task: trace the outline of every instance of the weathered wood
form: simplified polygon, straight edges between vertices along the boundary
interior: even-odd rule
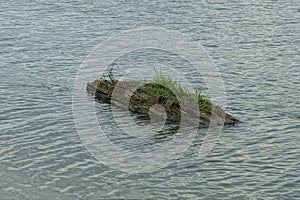
[[[210,104],[205,108],[203,108],[199,105],[200,114],[196,111],[199,109],[189,108],[189,106],[195,101],[189,97],[184,98],[184,101],[179,102],[176,98],[172,98],[151,92],[146,86],[141,84],[141,86],[137,88],[137,82],[131,81],[117,81],[99,80],[95,80],[97,81],[87,83],[87,92],[88,92],[95,96],[95,98],[103,102],[108,103],[113,103],[117,106],[121,108],[128,109],[133,112],[138,113],[144,114],[148,114],[150,107],[155,104],[159,104],[163,106],[167,114],[167,123],[179,123],[182,117],[185,119],[189,119],[190,123],[199,123],[199,127],[206,127],[212,122],[216,124],[234,125],[240,122],[229,114],[224,111],[221,107],[214,104]],[[215,114],[212,117],[211,110],[213,109]],[[198,121],[198,115],[200,119]],[[200,104],[202,102],[197,102]]]

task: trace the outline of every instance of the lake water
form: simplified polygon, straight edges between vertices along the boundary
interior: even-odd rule
[[[1,1],[0,6],[0,81],[0,199],[116,199],[120,198],[169,199],[300,199],[300,107],[299,103],[300,69],[300,9],[299,2],[295,0],[272,1],[268,0],[255,1],[251,0],[235,1],[156,1],[48,1]],[[128,174],[103,165],[88,152],[80,140],[75,127],[72,110],[72,98],[73,86],[77,71],[87,55],[94,47],[107,38],[126,30],[147,26],[156,26],[179,31],[190,36],[193,40],[201,43],[210,54],[222,75],[227,97],[227,110],[234,116],[244,122],[237,126],[224,129],[213,151],[204,159],[199,159],[196,153],[200,146],[195,142],[186,153],[172,164],[155,172],[139,174]],[[105,105],[97,104],[99,108],[97,116],[104,124],[109,122]],[[113,139],[127,141],[115,134]]]

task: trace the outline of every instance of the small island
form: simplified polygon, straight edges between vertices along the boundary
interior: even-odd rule
[[[166,123],[180,123],[181,118],[184,116],[190,123],[197,123],[199,128],[203,128],[208,127],[211,122],[220,125],[232,126],[240,122],[240,121],[224,111],[220,106],[216,105],[206,98],[201,95],[199,91],[194,94],[190,93],[184,88],[179,85],[176,81],[169,77],[162,75],[162,73],[156,75],[153,81],[149,82],[141,81],[125,80],[119,81],[114,79],[112,75],[112,70],[109,71],[109,79],[100,79],[87,83],[87,92],[95,96],[96,99],[106,103],[112,103],[121,108],[128,109],[133,113],[149,115],[150,108],[152,113],[158,117],[161,117],[161,109],[163,107],[167,116]],[[197,102],[199,109],[188,108],[193,102]],[[153,105],[160,105],[160,106],[153,109]],[[181,107],[185,107],[184,111]],[[212,111],[214,111],[214,115],[212,115]]]

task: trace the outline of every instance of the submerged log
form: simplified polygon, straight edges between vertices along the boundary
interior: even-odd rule
[[[96,99],[106,103],[113,103],[121,108],[128,109],[134,113],[149,115],[150,108],[152,113],[158,117],[161,117],[161,111],[153,108],[152,106],[158,104],[164,108],[167,115],[166,123],[180,123],[182,118],[187,119],[192,123],[197,123],[197,126],[202,127],[208,127],[211,122],[220,125],[224,124],[227,125],[234,125],[241,122],[224,111],[221,107],[212,103],[206,98],[195,99],[192,95],[185,95],[180,101],[173,92],[164,86],[153,83],[146,83],[142,84],[135,81],[110,81],[102,79],[87,83],[87,92],[95,96]],[[188,106],[193,104],[193,100],[197,102],[198,109]]]

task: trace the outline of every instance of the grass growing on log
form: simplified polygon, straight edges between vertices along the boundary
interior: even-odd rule
[[[152,92],[156,94],[163,95],[171,99],[177,99],[176,94],[177,94],[182,97],[185,97],[192,98],[198,101],[200,110],[206,110],[210,112],[212,104],[210,100],[206,98],[201,95],[200,90],[196,90],[195,94],[191,93],[185,88],[183,87],[170,77],[164,76],[160,70],[159,74],[154,68],[156,75],[151,83],[146,83],[145,86]]]
[[[131,82],[142,83],[152,97],[163,96],[167,99],[176,102],[178,102],[178,98],[182,98],[184,101],[190,99],[196,100],[197,101],[199,105],[199,109],[208,113],[211,113],[211,110],[212,104],[210,100],[206,98],[201,95],[200,90],[196,90],[195,94],[190,92],[185,88],[183,87],[177,82],[170,77],[163,75],[161,71],[157,72],[158,71],[154,68],[156,75],[152,81],[151,82],[135,80],[135,81],[131,80],[125,81],[122,82]],[[110,68],[107,73],[111,83],[117,82],[116,81],[113,77],[113,68]],[[100,89],[101,85],[101,81],[98,82],[98,86]],[[141,101],[147,101],[147,99],[138,99]]]
[[[172,91],[177,94],[184,95],[188,95],[187,89],[186,89],[182,87],[174,80],[170,77],[164,76],[160,70],[159,74],[155,69],[156,75],[151,83],[158,85],[165,86],[163,87],[170,89],[168,90]],[[159,92],[161,92],[160,89]],[[154,89],[156,89],[155,87]]]
[[[190,106],[192,102],[196,100],[199,105],[201,126],[206,127],[212,119],[213,120],[217,123],[223,123],[219,120],[225,115],[225,124],[232,125],[241,122],[224,111],[221,106],[214,104],[208,99],[202,96],[199,90],[194,93],[189,92],[187,89],[179,85],[176,81],[169,77],[162,75],[162,73],[156,73],[156,77],[150,82],[138,80],[115,80],[112,75],[112,69],[110,69],[107,78],[101,78],[87,84],[87,91],[95,95],[95,98],[106,101],[104,103],[112,103],[111,100],[113,91],[117,88],[117,92],[115,97],[118,101],[118,105],[121,107],[125,106],[127,110],[129,100],[129,109],[133,112],[141,113],[143,114],[148,113],[152,105],[157,104],[161,104],[165,109],[171,121],[177,122],[183,114],[189,116],[191,119],[197,116],[196,110]],[[216,111],[217,116],[213,119],[211,117],[213,107]],[[186,111],[182,112],[181,104]]]

